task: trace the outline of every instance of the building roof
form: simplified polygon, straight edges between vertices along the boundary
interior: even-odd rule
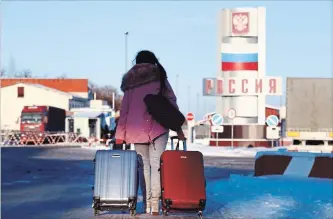
[[[27,83],[18,82],[18,83],[13,84],[6,87],[8,87],[18,85],[26,85],[35,87],[47,90],[54,92],[61,93],[59,94],[65,95],[70,97],[74,96],[73,95],[66,92],[61,91],[56,89],[44,86],[39,84]]]
[[[102,115],[104,114],[100,112],[75,112],[73,116],[74,117],[89,118],[97,118]]]
[[[1,86],[4,87],[13,85],[19,83],[26,83],[43,85],[43,86],[55,89],[60,91],[67,92],[88,92],[88,79],[56,79],[36,78],[2,78],[1,81]]]
[[[57,92],[57,93],[68,96],[70,98],[78,100],[87,100],[87,98],[80,97],[69,93],[65,92],[52,88],[39,84],[25,83],[20,82],[7,86],[8,87],[16,85],[25,85],[32,86],[43,89],[48,90],[53,92]]]
[[[24,83],[17,83],[20,84],[24,84],[32,86],[43,89],[48,90],[50,91],[59,93],[64,95],[71,96],[72,96],[72,95],[66,92],[64,92],[60,90],[48,87],[40,84]]]
[[[275,109],[275,110],[279,110],[282,108],[280,107],[279,107],[271,105],[266,104],[266,108]]]

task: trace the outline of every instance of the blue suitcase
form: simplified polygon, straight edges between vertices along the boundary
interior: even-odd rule
[[[128,150],[98,150],[95,155],[94,164],[95,171],[93,193],[93,207],[95,216],[99,214],[100,211],[124,210],[128,209],[132,216],[136,214],[137,195],[138,187],[138,163],[136,151]]]

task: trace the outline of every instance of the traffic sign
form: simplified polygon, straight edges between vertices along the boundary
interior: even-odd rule
[[[279,118],[275,115],[271,115],[267,117],[266,120],[266,124],[270,127],[275,127],[277,126],[279,122]]]
[[[211,126],[211,132],[222,133],[223,133],[224,129],[224,127],[223,126],[219,126],[215,125],[216,126]]]
[[[236,116],[236,110],[234,109],[229,109],[228,114],[229,119],[234,119]]]
[[[190,112],[191,113],[187,113],[186,119],[188,120],[186,121],[190,121],[194,120],[194,114]]]
[[[280,129],[281,131],[280,127],[266,127],[266,138],[272,140],[276,140],[280,138]]]
[[[212,125],[217,126],[219,126],[223,124],[223,116],[219,114],[214,114],[211,119]]]

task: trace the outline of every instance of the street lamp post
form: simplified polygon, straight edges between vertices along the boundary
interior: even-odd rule
[[[178,97],[178,80],[179,76],[177,73],[176,78],[176,97]]]
[[[199,91],[197,94],[197,98],[196,103],[197,101],[196,105],[197,104],[196,114],[199,115],[200,108],[199,110],[200,106],[200,102],[199,95]]]
[[[189,85],[188,88],[188,98],[187,96],[188,100],[188,111],[189,113],[191,109],[190,108],[190,91],[191,89]]]
[[[128,57],[128,36],[129,32],[127,31],[125,34],[125,72],[127,72],[128,68],[127,63],[128,59],[127,55]]]
[[[2,118],[2,91],[1,93],[2,89],[2,78],[4,71],[3,73],[2,69],[0,69],[0,143],[1,145],[3,141],[2,140],[2,120],[1,122]],[[2,48],[0,44],[0,52]],[[0,67],[2,67],[1,63],[0,62]],[[1,30],[0,28],[0,32],[1,34]],[[1,24],[0,26],[1,28]]]
[[[2,126],[1,121],[2,123],[1,119],[2,115],[2,91],[1,93],[2,87],[2,72],[0,72],[0,144],[2,144]]]

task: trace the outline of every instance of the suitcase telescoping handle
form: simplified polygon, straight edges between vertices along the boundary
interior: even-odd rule
[[[113,147],[116,143],[116,139],[112,139],[110,142],[110,150],[113,150]],[[123,142],[123,150],[126,150],[126,142]]]
[[[181,140],[177,137],[179,136],[173,136],[169,139],[171,139],[171,150],[174,150],[174,140],[176,139],[178,140],[177,143],[176,148],[175,150],[179,150],[179,144]],[[183,145],[183,151],[187,151],[186,138],[184,138],[186,139],[182,141]]]

